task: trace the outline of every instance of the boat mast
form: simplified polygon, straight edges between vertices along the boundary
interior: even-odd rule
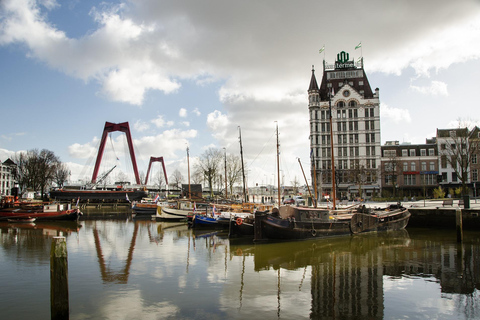
[[[276,128],[277,146],[277,174],[278,192],[278,205],[280,208],[281,202],[281,191],[280,178],[279,159],[279,140],[278,125],[278,121],[276,124]]]
[[[189,149],[187,145],[187,159],[188,175],[188,188],[189,200],[191,200],[191,191],[190,178],[190,174],[189,157]]]
[[[307,186],[308,191],[310,196],[313,200],[314,202],[315,200],[315,199],[312,195],[307,179],[303,169],[303,167],[301,163],[300,158],[297,158],[300,165],[301,170],[305,180],[305,182]]]
[[[330,124],[331,152],[331,160],[332,180],[332,189],[333,205],[333,209],[336,209],[336,194],[335,173],[335,167],[334,156],[333,135],[332,113],[331,100],[332,94],[333,93],[329,92],[329,106],[330,120]]]
[[[224,162],[225,168],[225,198],[227,201],[228,197],[228,191],[227,174],[227,167],[226,152],[226,148],[222,148],[225,150]]]
[[[239,132],[239,137],[240,149],[242,168],[243,186],[243,199],[241,199],[245,202],[247,202],[246,197],[245,177],[244,164],[243,156],[243,152],[241,136],[241,130],[240,126],[238,126]]]

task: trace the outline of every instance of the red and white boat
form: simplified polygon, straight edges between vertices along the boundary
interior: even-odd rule
[[[52,203],[48,204],[38,203],[28,203],[11,202],[6,199],[8,201],[2,201],[2,204],[0,208],[0,221],[5,220],[35,219],[35,221],[78,221],[82,213],[77,207],[72,209],[71,204],[66,204]]]

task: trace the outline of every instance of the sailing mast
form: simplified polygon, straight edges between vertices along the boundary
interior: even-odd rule
[[[191,189],[190,178],[190,174],[189,157],[189,149],[187,145],[187,159],[188,175],[188,188],[189,200],[191,200]]]
[[[227,167],[226,152],[226,148],[222,148],[225,150],[224,158],[225,174],[225,198],[227,201],[228,197],[228,193],[227,189],[228,191],[227,174]]]
[[[281,191],[280,178],[279,159],[279,141],[278,126],[278,122],[276,122],[276,128],[277,146],[277,171],[278,195],[278,205],[280,209],[281,201]]]
[[[331,155],[331,159],[332,179],[332,187],[333,205],[333,209],[336,209],[336,194],[335,173],[335,168],[334,155],[333,136],[332,111],[331,102],[332,92],[329,92],[329,103],[330,123],[330,133]],[[333,87],[332,90],[333,92]]]
[[[239,137],[240,149],[242,168],[243,186],[243,201],[246,202],[247,202],[246,195],[245,178],[244,163],[243,156],[243,152],[241,136],[241,130],[240,126],[238,126],[239,132]]]

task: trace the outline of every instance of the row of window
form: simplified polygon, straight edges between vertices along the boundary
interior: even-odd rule
[[[337,110],[337,119],[346,118],[348,114],[348,118],[358,118],[358,109],[350,109],[346,110],[344,109],[342,110]],[[330,111],[328,110],[312,110],[311,119],[314,120],[319,120],[318,114],[320,113],[320,119],[322,120],[326,120],[330,119]],[[367,118],[371,118],[375,117],[375,108],[371,107],[373,108],[365,108],[365,112],[364,117]],[[337,103],[337,108],[343,108],[345,104],[343,101],[341,101]],[[349,105],[350,107],[354,107],[353,105]],[[356,106],[356,102],[352,101],[350,101],[355,103]]]
[[[420,176],[419,184],[423,185],[437,185],[437,175],[435,174],[424,174]],[[407,175],[403,175],[403,185],[408,186],[413,186],[417,185],[417,175],[408,174]],[[396,184],[396,178],[398,177],[391,175],[385,175],[384,178],[385,185],[392,185]]]
[[[416,151],[416,149],[402,149],[402,157],[409,157],[407,156],[413,157],[417,156]],[[392,158],[396,157],[396,150],[384,150],[384,157],[388,158]],[[428,156],[435,156],[435,151],[433,148],[429,148],[428,151]],[[427,149],[420,149],[420,156],[427,156]]]
[[[370,159],[365,159],[365,162],[361,162],[366,164],[364,166],[360,164],[360,160],[358,159],[342,160],[337,160],[336,163],[336,169],[338,170],[359,169],[357,168],[368,169],[376,169],[377,167],[376,163],[377,165],[376,159],[372,158]],[[323,161],[318,160],[320,161],[315,161],[315,168],[317,169],[330,170],[331,168],[331,161],[327,160],[321,160]]]
[[[359,125],[358,121],[343,121],[341,122],[337,122],[337,132],[358,131],[359,131]],[[330,123],[328,122],[324,122],[320,123],[320,132],[325,132],[329,133],[330,131]],[[370,131],[374,131],[375,129],[375,121],[365,121],[365,130]],[[319,123],[312,123],[312,132],[319,132]],[[347,123],[348,125],[348,131],[347,128]]]
[[[342,144],[348,144],[346,143],[355,144],[353,143],[358,144],[359,142],[359,134],[338,134],[337,137],[337,144],[341,145]],[[321,138],[321,144],[323,145],[327,144],[328,146],[330,143],[330,135],[315,135],[311,137],[312,141],[312,144],[319,144]],[[366,133],[365,136],[365,143],[373,143],[373,145],[376,141],[375,137],[375,133]],[[348,143],[347,140],[347,136],[348,138]]]

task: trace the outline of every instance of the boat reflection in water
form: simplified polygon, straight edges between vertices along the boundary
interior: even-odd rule
[[[478,244],[448,245],[444,246],[445,239],[439,233],[439,238],[433,241],[429,236],[422,240],[422,233],[413,232],[413,237],[405,230],[391,232],[374,234],[363,234],[351,236],[300,242],[276,243],[260,245],[241,244],[237,245],[231,243],[230,250],[231,257],[253,257],[255,271],[259,273],[277,271],[278,302],[277,309],[277,317],[285,317],[295,300],[289,301],[284,298],[284,282],[296,272],[303,270],[302,275],[298,280],[298,294],[309,287],[311,303],[309,318],[314,319],[377,319],[407,317],[422,314],[417,305],[401,310],[412,298],[407,297],[413,293],[402,289],[390,291],[405,279],[409,282],[417,281],[439,283],[443,299],[445,293],[467,295],[455,297],[460,300],[455,303],[454,318],[478,318],[480,314],[477,288],[480,284],[480,261],[478,260],[479,248]],[[443,314],[432,308],[431,312],[441,318],[448,319],[451,315]],[[390,295],[396,300],[397,310],[391,312]],[[419,301],[426,301],[425,293],[420,293]],[[425,289],[423,284],[419,289]],[[456,298],[451,296],[447,300]]]
[[[253,244],[251,239],[229,239],[227,234],[217,230],[189,229],[186,223],[127,220],[95,220],[81,221],[82,225],[57,223],[40,228],[38,223],[0,224],[1,239],[0,280],[4,289],[0,294],[0,306],[3,318],[49,318],[49,257],[51,237],[62,234],[67,237],[68,246],[70,319],[135,319],[152,318],[189,319],[199,318],[218,319],[296,319],[300,318],[323,319],[380,319],[423,318],[425,314],[437,319],[467,319],[480,318],[480,303],[478,297],[480,282],[480,234],[465,232],[463,245],[457,244],[455,231],[405,230],[292,242]],[[30,303],[25,306],[22,299],[27,299]]]

